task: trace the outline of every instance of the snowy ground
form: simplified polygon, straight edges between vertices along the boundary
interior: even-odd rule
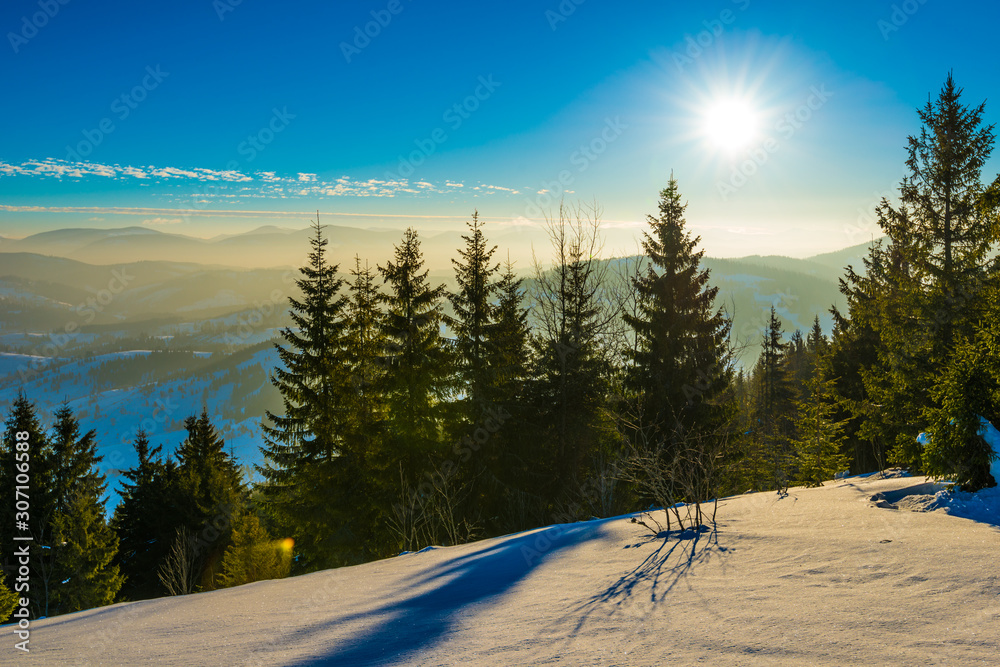
[[[917,512],[877,507],[871,496],[903,502],[910,488],[926,483],[925,478],[864,478],[831,482],[819,489],[793,488],[787,498],[764,492],[720,501],[717,533],[657,538],[624,517],[556,526],[455,547],[432,549],[364,565],[184,597],[125,604],[34,622],[31,636],[31,664],[282,665],[328,664],[333,665],[652,665],[656,664],[771,665],[996,665],[1000,654],[1000,528],[936,511]]]

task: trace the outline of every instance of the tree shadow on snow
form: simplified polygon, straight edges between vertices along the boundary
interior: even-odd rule
[[[328,653],[298,662],[299,665],[389,665],[413,656],[414,652],[431,648],[453,629],[469,605],[490,601],[521,581],[545,560],[562,550],[573,547],[597,535],[603,524],[597,521],[553,526],[527,534],[494,540],[489,546],[448,560],[426,570],[409,583],[407,589],[424,589],[418,594],[406,597],[406,591],[399,591],[397,597],[372,610],[337,618],[334,622],[321,623],[297,633],[296,638],[330,629],[331,625],[377,619],[375,627],[367,627],[348,640],[341,642]]]
[[[708,561],[714,553],[725,553],[728,549],[719,544],[717,527],[700,526],[700,530],[688,529],[681,531],[665,531],[649,538],[646,543],[658,541],[658,546],[636,567],[590,601],[589,604],[598,605],[612,604],[621,606],[648,586],[650,603],[654,603],[666,597],[691,569],[697,564]]]
[[[700,530],[664,531],[623,547],[627,549],[641,548],[651,544],[657,545],[639,564],[608,587],[582,604],[558,623],[564,629],[551,633],[569,641],[582,633],[588,621],[597,616],[611,617],[620,614],[628,614],[640,622],[653,611],[656,605],[665,603],[668,596],[697,565],[707,563],[714,555],[723,555],[730,550],[719,543],[718,527],[714,523],[711,527],[701,526]],[[567,632],[565,628],[568,621],[574,626]]]

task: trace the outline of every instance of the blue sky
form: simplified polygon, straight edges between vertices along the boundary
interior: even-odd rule
[[[560,199],[599,203],[609,227],[640,229],[672,170],[688,203],[688,223],[712,256],[778,253],[802,256],[864,242],[877,232],[871,212],[881,195],[891,195],[903,174],[906,137],[919,129],[915,108],[937,93],[951,69],[970,104],[987,100],[987,123],[1000,118],[1000,108],[988,100],[998,89],[994,35],[1000,12],[993,2],[773,2],[734,0],[695,3],[586,1],[434,3],[406,0],[343,3],[186,0],[143,2],[8,0],[0,10],[0,60],[4,97],[0,110],[0,236],[15,237],[59,227],[117,227],[136,225],[204,237],[272,224],[301,228],[318,208],[325,222],[367,227],[456,228],[476,209],[492,226],[538,224]],[[738,109],[749,129],[733,146],[722,143],[705,121],[719,107]],[[993,158],[985,176],[991,180],[1000,166]]]

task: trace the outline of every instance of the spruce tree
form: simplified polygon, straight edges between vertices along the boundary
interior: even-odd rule
[[[574,503],[601,446],[605,431],[605,403],[609,372],[602,341],[612,317],[605,299],[607,268],[598,258],[601,246],[599,211],[572,210],[560,205],[558,218],[549,222],[548,230],[554,255],[551,269],[547,270],[536,260],[532,299],[537,331],[532,337],[532,376],[524,400],[536,407],[528,441],[533,447],[527,462],[531,475],[525,482],[531,493],[546,499],[536,503],[550,509]]]
[[[489,375],[488,332],[494,321],[494,308],[493,299],[497,286],[494,276],[499,270],[499,265],[491,262],[497,246],[489,247],[476,211],[468,223],[469,233],[461,237],[467,244],[458,250],[460,260],[452,259],[456,275],[457,291],[450,298],[455,314],[454,320],[455,342],[459,374],[466,397],[466,402],[471,408],[466,410],[468,420],[474,421],[485,408],[489,386],[491,382]]]
[[[232,587],[263,580],[283,578],[289,576],[291,565],[291,549],[282,541],[272,540],[252,510],[239,515],[233,527],[232,543],[226,550],[223,557],[217,584],[219,588]]]
[[[337,267],[327,261],[327,241],[317,215],[307,264],[300,269],[303,276],[295,281],[302,294],[301,300],[290,297],[292,326],[282,329],[281,336],[286,346],[276,344],[281,365],[273,370],[272,381],[281,394],[284,410],[282,416],[267,412],[269,423],[263,426],[266,444],[261,449],[266,462],[257,468],[264,479],[260,487],[263,506],[277,532],[283,536],[293,538],[301,553],[295,564],[302,571],[339,564],[330,541],[338,533],[336,472],[351,457],[343,441],[352,376],[344,352],[345,325],[343,313],[348,299],[340,293],[344,281],[337,277]]]
[[[792,441],[795,455],[796,481],[807,486],[820,486],[822,482],[833,478],[835,474],[847,469],[850,458],[841,452],[844,437],[842,433],[844,421],[837,421],[834,416],[835,407],[831,401],[832,381],[823,379],[821,369],[816,369],[808,381],[803,398],[798,401],[797,438]]]
[[[173,461],[160,459],[161,446],[151,448],[147,433],[140,429],[132,442],[138,458],[137,465],[124,471],[120,492],[120,501],[115,509],[111,524],[120,542],[115,562],[125,577],[125,582],[120,591],[121,598],[127,600],[141,600],[165,595],[156,570],[166,557],[175,538],[177,528],[183,524],[182,508],[178,506],[180,499],[180,482],[176,465]]]
[[[486,354],[489,380],[483,400],[489,407],[476,425],[476,429],[485,427],[490,435],[476,455],[485,470],[476,468],[471,474],[481,475],[476,481],[479,494],[475,500],[487,518],[486,529],[492,534],[500,534],[529,527],[514,517],[525,483],[536,472],[529,469],[529,461],[533,460],[536,445],[528,436],[530,429],[525,427],[536,407],[527,404],[525,398],[531,365],[530,330],[527,322],[529,311],[523,304],[524,296],[523,281],[514,274],[513,267],[508,258],[496,287],[496,301],[493,312],[494,320],[486,331]],[[465,436],[475,438],[474,432]]]
[[[186,518],[184,525],[195,538],[196,564],[202,568],[198,581],[203,589],[209,590],[213,587],[222,554],[231,539],[231,524],[241,512],[247,500],[247,494],[240,469],[234,457],[225,450],[225,442],[210,421],[206,409],[198,416],[187,417],[184,425],[188,435],[175,452],[180,485],[187,508],[181,515]]]
[[[417,231],[408,227],[399,246],[395,247],[394,260],[378,267],[388,291],[379,297],[387,309],[381,325],[387,351],[386,392],[389,415],[389,435],[396,460],[407,474],[416,474],[433,456],[438,447],[438,435],[443,425],[445,401],[451,396],[453,386],[451,353],[440,332],[445,319],[441,304],[445,294],[445,285],[433,286],[429,284]]]
[[[923,460],[915,439],[934,414],[930,389],[950,363],[951,354],[984,315],[997,274],[986,259],[1000,232],[992,190],[981,182],[981,171],[991,152],[994,139],[992,128],[982,126],[983,105],[973,108],[961,105],[961,92],[950,74],[937,99],[918,111],[922,126],[919,135],[910,136],[906,163],[909,173],[900,185],[900,203],[894,206],[885,199],[878,208],[879,224],[890,240],[887,246],[875,243],[866,262],[867,276],[850,273],[842,291],[849,295],[850,317],[864,322],[860,330],[874,333],[877,360],[861,369],[866,397],[854,402],[855,414],[865,416],[859,435],[875,445],[892,447],[891,460],[920,473]]]
[[[763,337],[760,356],[755,371],[756,397],[754,413],[756,441],[769,472],[754,471],[758,473],[765,472],[765,477],[754,480],[756,488],[760,489],[762,483],[778,489],[780,493],[785,490],[792,475],[792,457],[790,447],[790,439],[793,434],[794,402],[794,389],[789,379],[785,359],[787,344],[782,341],[782,325],[772,305],[767,328]]]
[[[647,216],[650,229],[643,233],[643,248],[650,261],[646,274],[632,280],[637,295],[639,316],[625,314],[625,321],[634,330],[636,338],[635,350],[630,353],[628,386],[640,396],[644,419],[664,436],[693,428],[696,424],[717,425],[720,415],[716,399],[727,389],[730,379],[728,336],[731,324],[724,311],[714,307],[719,288],[709,285],[709,271],[700,266],[705,251],[696,249],[701,240],[687,232],[684,214],[687,205],[682,202],[676,179],[671,176],[667,187],[660,192],[659,216]]]
[[[55,413],[56,420],[51,441],[57,466],[54,476],[55,511],[51,528],[54,547],[52,603],[52,613],[65,613],[110,604],[114,599],[123,582],[118,566],[112,564],[120,542],[106,521],[103,497],[106,490],[105,476],[96,469],[103,457],[97,455],[96,435],[93,430],[81,435],[78,421],[67,404]]]
[[[732,415],[730,388],[732,373],[728,341],[731,323],[725,312],[714,305],[719,289],[709,284],[710,272],[700,265],[705,251],[697,249],[701,239],[686,231],[685,209],[676,179],[672,176],[660,194],[658,215],[647,217],[649,227],[643,234],[642,245],[649,262],[645,273],[631,279],[637,301],[635,311],[624,315],[625,322],[635,333],[635,342],[628,354],[625,387],[634,397],[629,432],[639,460],[645,462],[639,482],[647,488],[684,487],[675,500],[701,501],[716,491],[719,480],[714,469],[727,437],[727,422]],[[657,502],[670,502],[666,497],[656,497]],[[664,479],[649,479],[650,474]]]
[[[927,411],[929,442],[924,446],[923,457],[925,469],[930,475],[957,483],[963,490],[973,492],[1000,484],[990,473],[993,456],[991,447],[981,435],[984,419],[996,428],[1000,423],[1000,326],[992,322],[978,329],[974,337],[959,346],[939,381],[931,391],[935,404]]]
[[[347,365],[351,373],[350,394],[347,403],[343,455],[338,461],[335,483],[335,494],[330,501],[336,508],[336,549],[349,563],[387,554],[386,511],[394,484],[398,481],[398,471],[386,450],[386,433],[388,416],[386,402],[386,348],[382,328],[382,313],[379,306],[380,298],[374,271],[356,256],[348,289],[348,299],[345,309],[345,332],[344,345]]]

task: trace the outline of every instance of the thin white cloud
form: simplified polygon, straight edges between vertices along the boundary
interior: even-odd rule
[[[315,214],[315,210],[251,210],[229,209],[187,208],[121,207],[83,207],[61,206],[13,205],[0,204],[0,212],[23,213],[64,213],[98,215],[119,215],[168,218],[180,216],[186,217],[285,218],[301,219]],[[464,222],[468,220],[468,215],[437,215],[369,213],[338,211],[321,211],[321,215],[335,217],[422,220],[435,220]],[[485,216],[479,216],[482,221],[506,222],[510,218],[492,218]],[[198,203],[210,203],[207,201],[199,201]]]
[[[501,186],[491,185],[484,185],[485,188],[493,191],[508,192],[515,195],[520,193],[519,191],[514,189]]]
[[[465,188],[464,183],[448,179],[441,185],[426,181],[411,181],[399,178],[388,180],[374,178],[355,180],[345,174],[330,180],[321,180],[317,174],[300,172],[292,176],[282,175],[272,171],[250,172],[162,166],[111,165],[88,162],[74,162],[53,158],[30,160],[17,164],[0,161],[0,179],[21,177],[67,179],[107,178],[121,181],[136,180],[149,187],[156,182],[175,185],[204,183],[188,194],[174,190],[167,192],[155,192],[154,196],[165,196],[185,204],[224,202],[236,198],[257,198],[274,199],[342,197],[373,198],[392,198],[402,194],[417,197],[454,193],[454,188]],[[476,185],[473,190],[485,189],[493,193],[519,194],[519,190],[495,185]]]
[[[147,179],[150,177],[148,173],[141,169],[129,166],[122,168],[122,175],[141,179]]]

